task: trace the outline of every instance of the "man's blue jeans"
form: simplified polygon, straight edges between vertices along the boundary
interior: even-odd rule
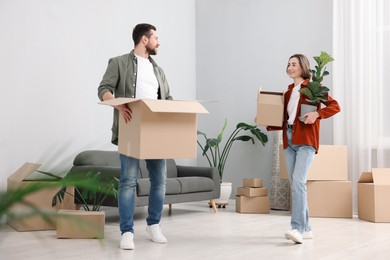
[[[137,177],[140,171],[139,164],[140,160],[120,154],[121,166],[121,172],[119,186],[118,203],[120,219],[120,227],[121,233],[130,232],[134,233],[134,224],[133,220],[135,199],[135,194],[137,181]],[[148,216],[146,220],[148,225],[158,224],[160,221],[164,202],[166,186],[166,178],[167,174],[166,159],[151,159],[149,160],[145,160],[148,171],[151,184],[149,193]]]
[[[307,173],[315,155],[315,148],[308,145],[293,145],[291,140],[292,134],[292,129],[288,127],[287,131],[288,147],[284,151],[286,164],[292,193],[292,200],[291,225],[292,229],[298,229],[301,233],[312,230],[309,224],[309,212],[307,204],[307,200],[306,181]]]

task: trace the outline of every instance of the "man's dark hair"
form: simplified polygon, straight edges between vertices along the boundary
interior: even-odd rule
[[[150,37],[152,33],[149,31],[152,30],[156,31],[156,27],[150,24],[144,23],[140,23],[142,24],[138,24],[134,27],[132,36],[133,38],[134,44],[135,46],[139,43],[141,39],[144,35],[148,38]]]

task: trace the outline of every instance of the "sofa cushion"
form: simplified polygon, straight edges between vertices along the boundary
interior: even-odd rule
[[[205,177],[181,177],[176,179],[180,182],[181,188],[181,192],[182,194],[189,193],[211,191],[214,189],[214,182],[212,179]]]
[[[214,182],[212,179],[205,177],[181,177],[179,178],[167,178],[166,187],[166,195],[171,195],[191,193],[212,191],[214,187]],[[150,189],[150,182],[149,178],[138,179],[137,186],[137,196],[148,196]]]
[[[177,179],[175,178],[167,178],[166,183],[166,195],[173,195],[180,194],[181,192],[181,185]],[[150,182],[149,178],[141,178],[143,179],[138,179],[137,184],[137,195],[140,196],[148,196],[150,189]]]

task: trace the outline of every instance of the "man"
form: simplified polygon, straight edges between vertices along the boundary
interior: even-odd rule
[[[100,100],[106,100],[121,97],[126,97],[144,99],[172,99],[169,93],[169,86],[163,71],[149,55],[157,55],[159,44],[155,26],[148,24],[137,24],[133,30],[134,49],[128,54],[110,59],[105,73],[98,89],[98,95]],[[134,195],[137,182],[137,177],[139,173],[139,159],[130,157],[120,154],[121,170],[119,188],[118,203],[120,219],[120,228],[122,235],[120,243],[120,249],[134,249],[134,230],[133,226],[134,204]],[[149,198],[147,224],[146,231],[150,235],[153,242],[160,243],[167,243],[167,239],[163,234],[159,224],[164,203],[166,184],[166,160],[162,159],[146,160],[147,170],[148,168],[151,184]],[[130,122],[132,118],[132,111],[125,105],[115,106],[114,113],[114,119],[112,129],[112,143],[118,145],[118,128],[119,116],[123,117],[126,123]]]

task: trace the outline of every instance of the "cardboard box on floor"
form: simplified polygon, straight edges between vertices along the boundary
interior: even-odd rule
[[[349,181],[308,181],[306,187],[307,185],[307,199],[309,210],[309,217],[323,217],[346,218],[352,218],[353,215],[352,210],[352,183]]]
[[[307,176],[307,180],[337,180],[344,181],[348,180],[348,168],[347,147],[344,145],[320,145],[318,154],[316,154],[310,167]],[[279,151],[280,165],[280,177],[283,179],[288,179],[288,176],[285,162],[285,158],[284,154],[283,145],[280,145]]]
[[[261,213],[268,214],[270,210],[270,205],[269,196],[248,197],[244,196],[236,196],[236,212],[241,213]]]
[[[105,216],[105,211],[94,211],[72,210],[59,210],[59,216],[57,219],[57,238],[72,238],[76,239],[87,238],[104,238]]]
[[[366,172],[362,173],[358,181],[358,217],[361,219],[374,222],[390,222],[390,205],[389,201],[390,195],[390,168],[373,168],[371,172]]]
[[[17,231],[28,231],[51,230],[55,230],[55,220],[49,221],[44,220],[42,217],[35,215],[37,214],[26,216],[31,213],[31,208],[22,204],[17,204],[10,209],[7,213],[7,223]],[[55,209],[52,208],[51,204],[53,196],[57,193],[60,187],[52,188],[43,189],[26,196],[23,201],[30,203],[41,210],[52,214],[56,213],[59,208],[66,209],[74,209],[74,198],[69,195],[65,195],[63,202]],[[30,163],[26,163],[21,167],[7,179],[7,190],[18,189],[23,189],[38,182],[50,185],[51,182],[47,180],[42,181],[25,180],[28,176],[36,171],[40,166],[40,164]],[[74,195],[74,189],[69,187],[68,192]],[[15,219],[10,220],[10,214],[15,215]]]
[[[257,105],[256,124],[263,126],[274,126],[281,127],[283,123],[284,109],[284,94],[285,93],[281,92],[259,91],[258,96]]]
[[[119,116],[119,132],[118,149],[119,153],[129,156],[141,159],[189,158],[195,158],[197,153],[197,114],[202,113],[209,113],[198,101],[156,100],[127,98],[117,98],[101,102],[100,104],[115,106],[125,104],[132,110],[132,119],[129,123],[125,123],[123,117]]]
[[[253,197],[260,196],[268,196],[268,189],[264,187],[260,188],[244,187],[238,187],[237,190],[236,195],[241,196]]]
[[[263,187],[263,180],[260,178],[244,178],[243,181],[243,187],[246,187],[259,188]]]

